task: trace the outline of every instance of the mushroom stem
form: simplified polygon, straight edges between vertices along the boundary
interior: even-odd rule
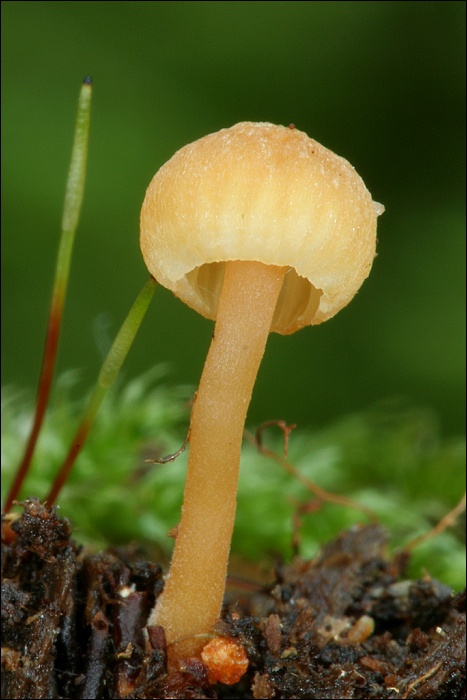
[[[266,344],[286,268],[247,261],[227,261],[214,333],[192,410],[188,469],[181,520],[166,586],[149,619],[149,623],[164,626],[169,648],[169,659],[198,654],[219,617],[224,594],[231,538],[234,524],[241,446],[246,416],[254,384]]]

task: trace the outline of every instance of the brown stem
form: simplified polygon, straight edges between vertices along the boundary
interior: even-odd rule
[[[435,537],[443,532],[447,528],[454,526],[457,518],[466,508],[466,494],[465,492],[457,505],[450,511],[431,529],[427,532],[415,538],[404,547],[402,551],[409,553],[426,541]]]
[[[58,293],[54,293],[51,305],[40,377],[36,400],[35,411],[31,430],[22,460],[8,494],[4,507],[4,512],[8,513],[17,497],[29,468],[37,440],[43,421],[48,403],[53,377],[61,325],[64,297],[61,289]]]
[[[295,425],[289,426],[283,421],[272,420],[264,423],[257,429],[255,437],[251,435],[245,430],[245,436],[250,443],[257,448],[261,454],[274,460],[287,472],[304,485],[306,489],[312,493],[319,499],[324,502],[331,503],[354,509],[363,513],[369,518],[371,522],[378,522],[377,514],[371,509],[364,505],[342,495],[327,491],[308,479],[295,467],[286,459],[288,447],[288,436],[292,429],[296,427]],[[282,429],[284,434],[284,456],[279,455],[263,445],[262,438],[263,429],[271,425],[276,425]]]

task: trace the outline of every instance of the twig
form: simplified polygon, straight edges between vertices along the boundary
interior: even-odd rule
[[[442,533],[446,529],[454,525],[458,516],[466,509],[466,494],[465,492],[459,503],[440,520],[439,523],[426,533],[419,536],[414,539],[405,546],[402,551],[408,553],[424,542]]]
[[[296,425],[287,426],[285,422],[281,420],[272,420],[264,423],[259,426],[254,437],[249,431],[245,431],[245,437],[252,445],[256,447],[261,454],[274,460],[287,472],[293,476],[321,501],[335,504],[354,509],[363,513],[373,522],[377,522],[377,516],[371,509],[346,497],[327,491],[309,480],[304,476],[287,460],[288,445],[289,435]],[[262,440],[262,435],[265,429],[271,426],[277,426],[282,430],[284,437],[284,456],[279,455],[264,446]]]

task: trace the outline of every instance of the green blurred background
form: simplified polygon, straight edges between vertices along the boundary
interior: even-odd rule
[[[355,165],[374,198],[387,206],[380,221],[378,254],[370,277],[352,303],[330,322],[286,337],[271,336],[248,417],[251,424],[276,417],[311,428],[389,397],[403,397],[436,410],[445,436],[465,431],[465,274],[464,158],[465,148],[465,2],[186,2],[2,2],[3,200],[2,311],[3,381],[34,390],[38,377],[80,81],[88,73],[94,78],[94,93],[88,178],[83,212],[77,237],[57,370],[80,368],[83,393],[92,383],[111,341],[147,276],[137,244],[139,212],[146,188],[155,171],[181,146],[206,134],[243,120],[292,123]],[[197,385],[213,327],[160,288],[123,370],[128,379],[157,363],[170,362],[169,382]]]

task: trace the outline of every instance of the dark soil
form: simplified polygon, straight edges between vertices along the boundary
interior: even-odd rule
[[[24,514],[11,525],[10,536],[2,547],[2,698],[437,698],[465,698],[465,594],[455,595],[441,583],[426,577],[418,582],[404,579],[405,560],[385,558],[385,534],[379,526],[355,527],[327,545],[315,559],[277,567],[276,578],[266,589],[236,595],[224,610],[218,633],[236,638],[248,655],[250,666],[240,682],[232,686],[210,685],[205,665],[198,659],[185,659],[177,673],[167,674],[164,630],[156,627],[148,631],[152,649],[146,652],[143,631],[147,616],[163,586],[162,567],[138,559],[134,549],[112,550],[89,556],[72,541],[69,521],[59,517],[55,508],[48,509],[33,498],[24,504]]]

